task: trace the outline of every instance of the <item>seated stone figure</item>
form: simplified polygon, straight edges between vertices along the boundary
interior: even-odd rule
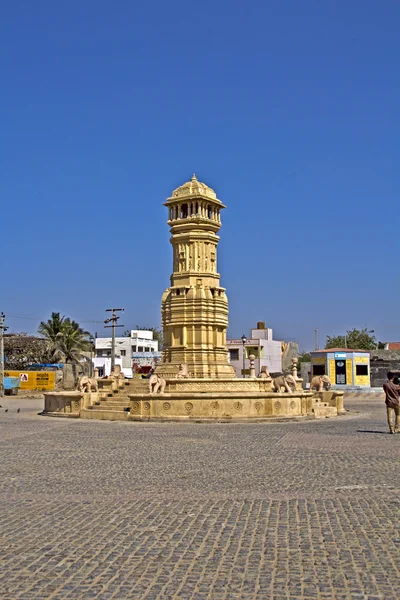
[[[93,377],[94,378],[87,376],[81,376],[79,379],[77,387],[78,391],[85,393],[88,393],[92,391],[98,392],[98,386],[97,379]]]
[[[121,366],[117,364],[112,368],[110,375],[107,377],[110,379],[124,379],[124,375],[121,369]]]
[[[179,367],[179,372],[178,370],[177,378],[188,378],[190,377],[190,373],[188,371],[188,367],[186,363],[181,363]]]
[[[149,389],[150,393],[158,393],[163,394],[165,390],[166,384],[166,383],[165,379],[153,373],[150,377],[149,380]]]
[[[261,367],[261,370],[258,376],[260,378],[270,378],[270,374],[267,365],[266,367],[265,365]]]
[[[310,386],[310,390],[311,392],[314,388],[315,389],[319,392],[324,391],[322,390],[328,391],[331,389],[332,385],[330,380],[328,376],[327,375],[323,375],[321,376],[314,376],[311,381]]]
[[[274,379],[272,383],[272,387],[273,391],[277,392],[281,392],[282,386],[287,393],[294,392],[296,389],[296,381],[292,375],[282,375]]]

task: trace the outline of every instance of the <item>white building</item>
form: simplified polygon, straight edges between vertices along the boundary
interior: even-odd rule
[[[137,352],[141,353],[146,352],[158,352],[158,341],[153,339],[153,331],[137,330],[131,330],[132,352]]]
[[[243,343],[242,339],[235,339],[227,340],[227,345],[231,364],[234,368],[238,377],[242,377],[244,367],[244,374],[249,375],[250,364],[249,357],[252,353],[255,357],[255,363],[256,377],[260,372],[262,366],[266,366],[270,373],[278,373],[282,372],[282,345],[281,341],[273,340],[273,333],[272,329],[266,328],[264,322],[257,322],[257,329],[251,329],[250,338]]]
[[[132,363],[141,364],[135,358],[138,354],[146,364],[153,365],[155,357],[161,357],[161,353],[158,352],[158,341],[153,339],[153,332],[145,330],[132,330],[130,337],[115,337],[115,363],[120,365],[125,377],[132,378],[133,374]],[[109,376],[111,369],[111,359],[112,337],[105,338],[95,338],[95,357],[93,361],[94,367],[99,369],[99,376]]]

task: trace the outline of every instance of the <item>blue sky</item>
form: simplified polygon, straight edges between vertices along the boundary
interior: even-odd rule
[[[61,2],[17,0],[3,4],[0,31],[1,116],[0,189],[2,213],[0,309],[6,312],[10,331],[32,331],[55,310],[83,322],[88,329],[102,333],[101,322],[109,306],[125,307],[122,323],[127,327],[160,324],[160,298],[171,273],[171,253],[164,201],[173,189],[190,178],[193,172],[214,189],[228,208],[224,211],[218,265],[230,304],[230,338],[246,333],[259,320],[265,320],[279,338],[296,339],[304,350],[313,346],[314,328],[318,328],[321,347],[327,334],[343,333],[346,328],[367,326],[382,340],[400,340],[398,208],[399,191],[399,45],[400,5],[394,1],[258,1],[146,2],[92,0]]]

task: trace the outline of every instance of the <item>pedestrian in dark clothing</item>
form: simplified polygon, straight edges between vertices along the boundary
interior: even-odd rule
[[[391,372],[387,372],[387,382],[383,383],[383,388],[385,392],[385,401],[387,409],[387,416],[390,434],[399,433],[400,431],[400,386],[394,383],[394,374]],[[395,417],[395,423],[393,427],[392,415],[392,411],[394,411]]]

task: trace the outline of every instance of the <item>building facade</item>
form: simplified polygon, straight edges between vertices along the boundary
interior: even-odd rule
[[[311,352],[311,373],[312,377],[319,375],[327,375],[333,385],[339,386],[362,387],[370,387],[370,352],[361,350],[353,350],[345,348],[332,348]]]
[[[131,330],[131,337],[115,337],[115,364],[120,365],[125,377],[129,378],[133,377],[133,363],[140,365],[148,365],[155,366],[157,360],[161,355],[158,351],[158,341],[153,339],[153,332],[148,330]],[[95,338],[95,357],[93,361],[94,367],[99,369],[99,376],[109,376],[111,368],[111,359],[112,338]]]
[[[231,339],[227,340],[228,351],[231,364],[235,370],[237,377],[241,377],[249,375],[250,363],[249,356],[254,354],[255,360],[256,376],[260,373],[263,366],[266,366],[270,373],[278,373],[282,372],[282,342],[273,340],[273,332],[271,328],[266,328],[264,322],[258,322],[256,329],[251,329],[250,338],[243,343],[242,339]]]

